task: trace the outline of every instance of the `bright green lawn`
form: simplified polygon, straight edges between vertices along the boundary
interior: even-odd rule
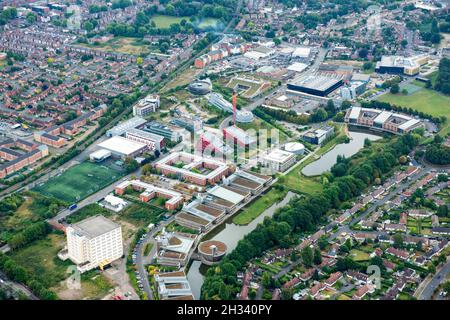
[[[409,107],[437,117],[443,116],[447,117],[447,122],[440,132],[441,135],[445,135],[450,132],[450,97],[433,90],[427,89],[423,89],[410,95],[394,94],[389,93],[382,95],[377,99],[380,101],[387,102],[396,105]]]
[[[164,15],[154,15],[151,19],[151,21],[155,22],[157,28],[164,29],[169,28],[171,24],[179,23],[184,19],[189,22],[189,17],[179,17]]]
[[[114,169],[102,165],[89,162],[85,162],[68,169],[60,175],[49,180],[41,186],[34,188],[33,191],[62,200],[66,202],[71,203],[78,201],[86,197],[107,186],[120,178],[123,174],[118,170]]]

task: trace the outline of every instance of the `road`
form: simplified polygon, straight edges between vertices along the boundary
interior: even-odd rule
[[[435,291],[441,283],[443,283],[447,278],[447,277],[450,273],[450,261],[449,257],[447,257],[447,261],[445,265],[427,282],[419,295],[419,299],[422,300],[431,300],[432,297]]]

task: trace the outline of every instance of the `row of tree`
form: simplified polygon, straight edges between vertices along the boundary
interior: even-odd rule
[[[377,179],[389,174],[398,163],[398,158],[409,153],[418,143],[418,138],[409,134],[393,139],[390,143],[371,152],[364,151],[358,153],[354,156],[359,161],[352,161],[352,165],[345,169],[345,174],[341,176],[328,175],[328,182],[324,187],[323,191],[309,196],[298,198],[292,201],[285,207],[274,214],[273,218],[267,218],[251,232],[244,237],[233,251],[216,267],[208,270],[202,289],[202,299],[230,299],[239,291],[239,287],[236,283],[236,271],[244,268],[247,262],[260,255],[266,250],[275,247],[288,247],[296,244],[298,240],[298,234],[315,231],[320,223],[326,223],[326,215],[330,210],[339,209],[341,205],[357,196]]]

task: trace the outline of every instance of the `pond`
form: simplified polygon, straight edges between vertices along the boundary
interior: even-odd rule
[[[267,209],[259,216],[247,225],[237,225],[232,222],[232,218],[229,219],[215,229],[209,234],[202,239],[203,240],[213,239],[224,242],[227,246],[227,253],[230,253],[237,245],[238,241],[242,239],[247,234],[253,230],[257,225],[263,221],[266,216],[271,217],[277,209],[285,206],[290,200],[296,196],[296,194],[292,192],[288,192],[285,198],[281,201],[273,205]],[[191,266],[187,275],[195,299],[199,299],[204,276],[208,268],[199,261],[193,261]]]
[[[302,173],[306,176],[315,176],[320,175],[325,172],[330,170],[331,168],[336,162],[338,155],[342,155],[348,158],[355,154],[364,147],[364,142],[367,137],[370,141],[375,141],[381,139],[382,137],[372,134],[360,132],[355,132],[349,131],[350,140],[351,139],[349,143],[342,143],[337,145],[332,149],[326,153],[319,159],[311,163],[303,168]]]

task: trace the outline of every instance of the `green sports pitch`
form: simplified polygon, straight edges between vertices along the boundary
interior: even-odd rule
[[[59,175],[51,178],[45,183],[34,188],[33,190],[44,195],[54,197],[70,204],[81,200],[103,188],[109,185],[123,176],[122,171],[106,166],[89,162],[84,162],[68,169]]]

